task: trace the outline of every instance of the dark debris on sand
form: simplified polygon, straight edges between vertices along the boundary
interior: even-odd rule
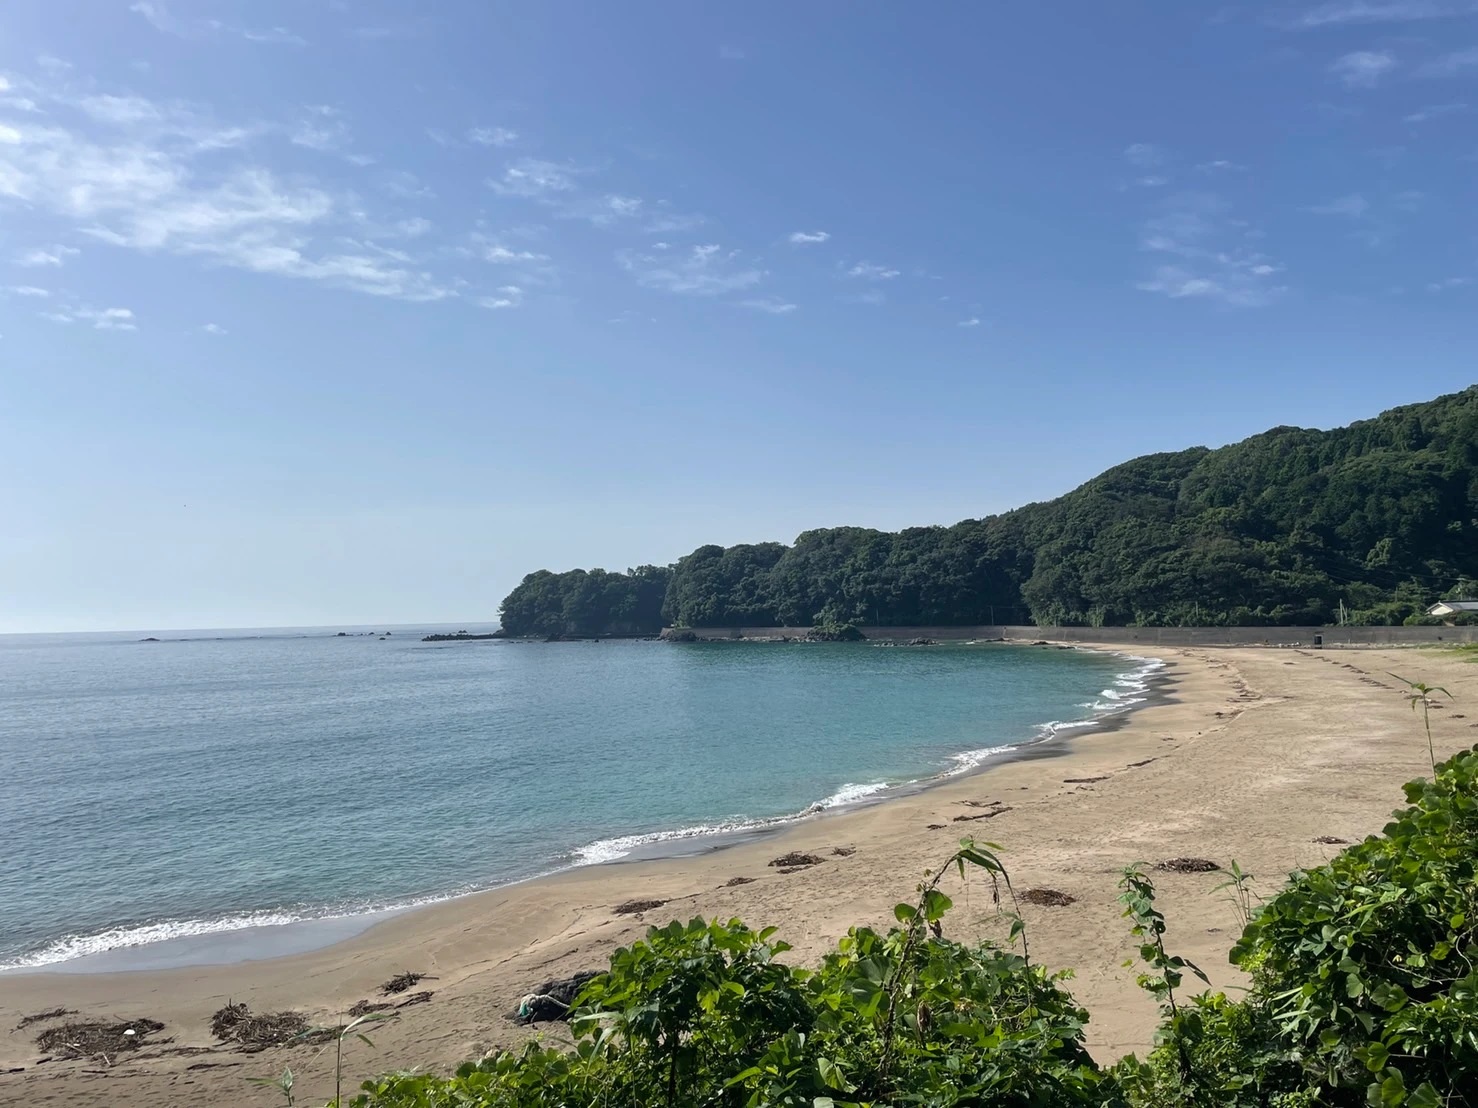
[[[69,1015],[76,1015],[76,1011],[59,1007],[23,1017],[14,1029],[19,1031],[40,1022],[48,1022]]]
[[[211,1032],[220,1042],[237,1044],[246,1051],[253,1052],[270,1047],[319,1039],[330,1033],[310,1034],[310,1025],[302,1013],[294,1011],[259,1014],[253,1014],[245,1003],[229,1002],[214,1013],[211,1020]]]
[[[840,857],[849,857],[856,853],[856,848],[847,846],[839,846],[832,849],[832,855]]]
[[[751,877],[737,876],[725,881],[725,887],[734,887],[752,883],[757,879]]]
[[[1213,861],[1204,858],[1178,857],[1157,863],[1154,868],[1161,871],[1180,873],[1202,873],[1218,871],[1223,867]]]
[[[371,1013],[392,1009],[393,1004],[382,1002],[377,1003],[366,1000],[360,1000],[348,1009],[348,1014],[351,1019],[355,1019]]]
[[[1047,907],[1066,907],[1076,902],[1076,898],[1055,889],[1043,888],[1032,888],[1021,894],[1021,900],[1030,904]]]
[[[789,852],[767,863],[770,867],[785,868],[796,868],[821,864],[825,859],[818,855],[801,852]]]
[[[434,994],[430,991],[423,991],[412,994],[401,1001],[395,1007],[402,1008],[423,1003],[429,1002],[432,998]]]
[[[629,915],[636,914],[662,907],[668,901],[659,899],[632,899],[616,905],[612,910],[617,915]]]
[[[1349,840],[1335,836],[1325,835],[1316,837],[1312,840],[1314,843],[1328,845],[1348,845]]]
[[[98,1021],[73,1022],[44,1030],[37,1038],[36,1043],[42,1050],[63,1058],[93,1057],[98,1055],[109,1056],[137,1049],[148,1035],[163,1029],[164,1024],[156,1020],[140,1019],[120,1022]]]
[[[423,973],[409,972],[402,972],[392,977],[381,986],[380,990],[382,995],[387,996],[396,995],[407,991],[422,980],[435,980],[435,978]]]

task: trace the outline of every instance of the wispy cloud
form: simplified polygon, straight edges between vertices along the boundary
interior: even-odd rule
[[[513,144],[518,141],[519,136],[517,132],[508,128],[498,127],[487,128],[477,127],[466,131],[466,141],[479,145],[493,147],[505,147]]]
[[[1398,62],[1389,51],[1355,51],[1341,56],[1329,66],[1329,72],[1348,88],[1374,88],[1384,76],[1396,68]]]
[[[777,298],[756,298],[741,301],[741,306],[774,315],[785,315],[795,312],[798,308],[797,304],[781,300]]]
[[[860,261],[843,270],[846,278],[878,281],[894,279],[900,275],[900,271],[886,266],[866,261]]]
[[[1200,172],[1209,173],[1236,172],[1246,171],[1247,166],[1225,159],[1218,159],[1197,164],[1195,168]]]
[[[706,217],[700,214],[676,212],[667,207],[665,202],[659,202],[654,213],[650,215],[643,228],[649,233],[656,234],[678,233],[695,230],[707,223]]]
[[[1309,206],[1305,210],[1313,214],[1351,218],[1361,218],[1370,210],[1369,202],[1360,194],[1354,193],[1332,199],[1324,203]]]
[[[507,285],[497,288],[497,295],[478,298],[477,303],[482,307],[493,310],[500,310],[514,308],[521,306],[523,302],[524,293],[521,287],[514,285]]]
[[[293,126],[288,139],[294,145],[321,152],[337,152],[350,142],[349,130],[339,110],[326,105],[316,105],[308,108],[305,115]]]
[[[1149,143],[1134,143],[1124,149],[1123,154],[1126,161],[1132,166],[1145,169],[1149,169],[1162,165],[1167,159],[1165,152],[1159,146]]]
[[[726,251],[716,244],[694,246],[689,252],[666,251],[650,254],[629,250],[619,252],[616,257],[619,265],[633,276],[642,286],[672,293],[711,296],[746,290],[760,283],[764,276],[763,271],[741,261],[739,252],[735,250]]]
[[[15,142],[0,142],[0,208],[11,202],[24,208],[31,219],[42,213],[68,221],[76,232],[121,249],[179,254],[254,272],[313,280],[375,295],[412,300],[433,300],[456,294],[454,285],[369,243],[343,249],[347,230],[361,234],[370,221],[355,198],[337,195],[306,181],[287,182],[270,170],[250,163],[249,128],[224,127],[194,109],[142,99],[94,94],[79,100],[55,99],[62,111],[15,129]],[[226,164],[203,156],[226,146],[239,146],[242,156]],[[66,126],[68,113],[81,115],[84,126]],[[102,317],[105,326],[118,325],[122,317]]]
[[[223,336],[228,333],[225,328],[213,322],[208,322],[200,328],[205,333],[216,336]]]
[[[134,313],[130,309],[124,308],[95,309],[88,307],[75,307],[53,312],[43,313],[46,319],[65,324],[78,323],[91,324],[94,329],[106,331],[137,331]]]
[[[1283,268],[1273,258],[1248,244],[1258,239],[1256,230],[1231,217],[1226,203],[1215,194],[1187,193],[1167,199],[1141,227],[1139,245],[1142,252],[1174,259],[1156,264],[1148,277],[1135,285],[1139,290],[1162,294],[1172,299],[1203,299],[1239,307],[1257,307],[1272,303],[1288,290],[1268,279]]]
[[[1426,284],[1426,291],[1433,293],[1437,293],[1468,286],[1473,284],[1473,278],[1464,276],[1454,276]]]
[[[1169,179],[1161,175],[1148,175],[1139,177],[1135,181],[1136,186],[1149,188],[1162,187],[1169,183]]]
[[[235,36],[254,43],[305,46],[307,41],[286,27],[251,28],[227,23],[214,19],[188,19],[175,16],[160,0],[138,0],[128,9],[143,18],[159,32],[185,38],[222,34]]]
[[[1467,103],[1449,103],[1426,106],[1403,117],[1403,122],[1415,125],[1431,121],[1449,115],[1465,112],[1470,109]]]
[[[574,192],[575,186],[574,178],[577,171],[570,167],[539,159],[523,158],[507,166],[500,177],[488,179],[487,184],[493,191],[503,196],[545,201],[556,195]]]
[[[31,298],[49,298],[51,294],[48,289],[32,286],[9,286],[6,291],[14,295]]]
[[[80,249],[59,244],[53,246],[36,248],[23,252],[15,258],[15,265],[32,268],[57,267],[63,266],[68,258],[80,254]]]
[[[1275,21],[1288,29],[1309,30],[1346,25],[1409,22],[1465,15],[1473,11],[1475,6],[1463,0],[1332,0],[1326,3],[1300,10]]]
[[[794,231],[788,237],[789,243],[800,245],[826,243],[832,235],[825,231]]]
[[[1447,78],[1463,75],[1478,67],[1478,47],[1473,47],[1445,55],[1423,65],[1418,71],[1419,76],[1433,78]]]
[[[963,328],[972,328],[979,327],[983,321],[978,317],[971,317],[957,322],[957,326]]]
[[[490,244],[483,248],[481,254],[483,260],[496,264],[521,264],[545,262],[549,260],[549,255],[523,250],[512,250],[501,244]]]

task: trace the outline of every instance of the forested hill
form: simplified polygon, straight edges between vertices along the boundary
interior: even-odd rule
[[[655,632],[661,625],[716,627],[850,623],[888,625],[970,625],[996,623],[1162,625],[1393,623],[1414,620],[1435,600],[1478,589],[1478,388],[1473,388],[1330,431],[1279,427],[1227,447],[1148,455],[1112,468],[1062,497],[982,519],[890,532],[847,527],[806,531],[789,547],[777,543],[699,548],[669,568],[647,566],[623,575],[596,570],[530,574],[502,603],[502,626],[509,635]]]

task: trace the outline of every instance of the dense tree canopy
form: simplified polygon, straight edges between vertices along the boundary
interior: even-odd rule
[[[992,517],[892,533],[851,527],[806,531],[794,543],[699,547],[668,571],[646,566],[630,575],[533,573],[504,601],[503,624],[510,633],[553,633],[554,627],[655,630],[660,621],[697,628],[826,622],[906,626],[1004,623],[1146,625],[1401,623],[1440,597],[1478,590],[1478,394],[1478,386],[1331,431],[1279,427],[1230,446],[1150,455],[1116,466],[1062,497]],[[660,575],[666,594],[649,603]]]

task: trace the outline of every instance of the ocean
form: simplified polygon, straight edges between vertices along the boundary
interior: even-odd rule
[[[707,849],[725,834],[756,831],[977,767],[1019,745],[1123,709],[1142,699],[1155,663],[1089,652],[986,644],[908,648],[861,644],[420,642],[436,626],[300,630],[0,636],[0,950],[0,969],[63,967],[71,960],[195,935],[200,960],[211,960],[209,937],[309,920],[342,919],[430,902],[575,866],[652,853]]]

